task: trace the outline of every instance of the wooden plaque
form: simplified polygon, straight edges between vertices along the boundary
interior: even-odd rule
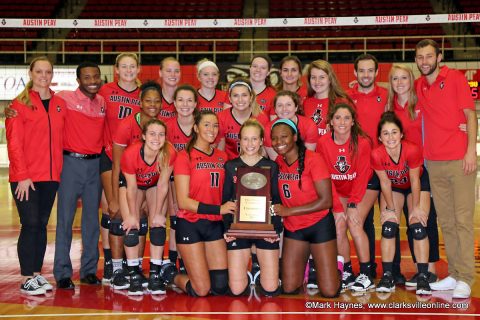
[[[237,210],[234,216],[234,221],[226,234],[231,237],[260,239],[267,238],[273,238],[278,237],[271,223],[270,208],[271,199],[270,168],[252,167],[237,167],[237,192],[236,196]]]

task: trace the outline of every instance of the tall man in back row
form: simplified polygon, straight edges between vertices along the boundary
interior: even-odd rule
[[[475,274],[474,257],[474,240],[473,217],[475,206],[475,184],[477,165],[476,143],[477,127],[477,118],[474,104],[465,75],[457,70],[438,66],[443,58],[438,45],[434,40],[426,39],[421,41],[416,45],[415,58],[421,77],[417,80],[415,85],[419,104],[422,109],[424,118],[424,153],[430,176],[430,183],[437,210],[437,215],[442,231],[447,255],[449,276],[438,282],[430,284],[433,290],[453,290],[453,298],[466,298],[470,296]],[[460,130],[459,125],[466,123],[466,133]]]

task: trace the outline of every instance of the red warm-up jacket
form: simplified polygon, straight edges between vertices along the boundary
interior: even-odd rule
[[[30,178],[33,182],[46,181],[59,181],[63,162],[63,138],[64,120],[66,113],[66,102],[52,91],[52,97],[49,103],[49,112],[47,113],[37,92],[30,90],[31,106],[24,105],[17,99],[14,100],[11,107],[17,111],[18,115],[14,118],[6,119],[6,131],[8,154],[10,162],[9,177],[9,182],[18,182]]]

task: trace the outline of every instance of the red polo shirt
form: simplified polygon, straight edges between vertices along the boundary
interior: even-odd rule
[[[358,120],[362,128],[374,142],[375,146],[379,144],[377,137],[377,127],[380,120],[381,116],[385,111],[388,96],[388,92],[384,87],[380,87],[375,84],[373,90],[366,94],[358,90],[359,85],[357,83],[353,88],[348,91],[348,95],[352,98],[355,104],[358,116]]]
[[[106,114],[106,106],[104,98],[98,94],[92,99],[88,98],[79,88],[74,91],[62,91],[57,94],[66,101],[67,113],[65,120],[64,137],[64,149],[68,151],[84,154],[100,154],[103,146],[104,125]]]
[[[418,97],[418,102],[423,111],[424,121],[424,155],[426,159],[439,161],[444,160],[459,160],[464,158],[467,148],[467,133],[460,130],[458,125],[466,123],[466,117],[464,113],[464,109],[470,109],[475,111],[475,106],[469,88],[467,80],[461,72],[444,66],[440,68],[440,72],[433,84],[429,85],[425,75],[416,80],[415,86]]]

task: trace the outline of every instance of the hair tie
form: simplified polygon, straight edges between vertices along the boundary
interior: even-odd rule
[[[289,119],[278,119],[273,123],[272,128],[279,124],[285,124],[289,126],[294,130],[295,134],[299,133],[298,132],[297,127],[293,121]]]
[[[230,85],[229,90],[229,94],[230,94],[232,90],[235,86],[242,85],[246,87],[247,87],[247,88],[251,94],[252,90],[251,86],[246,82],[242,81],[236,81],[238,82],[234,82]]]

